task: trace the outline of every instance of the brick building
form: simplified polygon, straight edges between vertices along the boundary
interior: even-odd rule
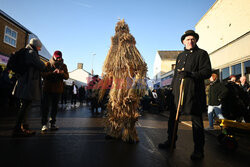
[[[0,65],[4,67],[5,67],[8,61],[9,57],[11,53],[20,49],[26,46],[31,38],[35,37],[39,38],[29,30],[15,20],[11,17],[1,10],[0,11]],[[46,61],[51,57],[50,53],[47,50],[44,46],[43,46],[39,52],[41,56],[41,60]]]

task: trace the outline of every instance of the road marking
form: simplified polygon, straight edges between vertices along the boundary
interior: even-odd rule
[[[181,123],[190,127],[192,127],[192,125],[186,122],[181,121]]]
[[[152,141],[148,136],[148,134],[147,136],[143,130],[142,132],[143,136],[147,139],[146,140],[149,144],[150,145],[149,148],[146,147],[142,145],[140,146],[145,148],[144,149],[151,153],[156,154],[158,154],[161,159],[165,159],[165,158],[153,143]],[[137,123],[139,127],[142,127],[140,123],[138,121]]]

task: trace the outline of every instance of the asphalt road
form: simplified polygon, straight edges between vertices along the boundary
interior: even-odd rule
[[[202,161],[190,161],[190,155],[193,150],[192,132],[189,121],[182,121],[179,127],[177,146],[173,154],[165,150],[160,150],[156,147],[159,143],[165,141],[167,137],[167,118],[157,114],[144,113],[139,119],[137,126],[140,142],[136,144],[131,144],[125,143],[119,140],[105,140],[105,135],[103,125],[103,118],[101,115],[93,116],[90,111],[88,106],[84,105],[83,106],[71,107],[70,105],[62,107],[58,113],[57,122],[59,129],[58,131],[50,131],[45,134],[40,134],[41,122],[39,108],[34,107],[30,113],[29,122],[31,128],[37,131],[36,136],[27,138],[12,138],[11,133],[15,120],[15,114],[5,116],[0,118],[0,159],[1,157],[0,166],[5,167],[29,166],[54,167],[114,167],[148,167],[185,166],[211,166],[215,167],[220,166],[239,167],[249,166],[250,162],[249,158],[250,152],[249,147],[239,147],[235,152],[231,152],[222,148],[218,143],[215,136],[206,134],[205,157]]]

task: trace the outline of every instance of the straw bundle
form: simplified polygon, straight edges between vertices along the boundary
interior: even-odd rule
[[[147,71],[147,66],[145,62],[137,49],[135,45],[136,43],[135,39],[129,32],[129,26],[122,20],[117,23],[115,30],[115,35],[111,39],[111,46],[103,66],[103,72],[105,75],[103,83],[103,87],[107,87],[106,83],[107,85],[112,78],[112,85],[111,89],[109,93],[109,100],[107,108],[108,112],[106,122],[106,130],[107,134],[113,137],[118,138],[122,138],[123,141],[135,142],[139,141],[137,133],[135,128],[135,124],[138,119],[139,115],[138,110],[140,99],[144,94],[145,90],[145,79]],[[105,93],[105,89],[102,89],[100,93],[100,98],[102,98],[104,93]]]

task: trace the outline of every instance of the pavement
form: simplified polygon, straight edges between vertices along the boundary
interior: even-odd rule
[[[218,124],[214,124],[214,130],[206,130],[206,127],[209,127],[208,116],[207,118],[207,113],[204,113],[202,114],[204,127],[205,132],[206,132],[212,135],[216,136],[220,133],[218,131],[222,130],[221,129],[219,125]],[[191,116],[185,115],[181,115],[180,117],[180,121],[188,126],[192,126],[192,124],[190,120],[191,120],[190,117]],[[167,118],[169,118],[169,111],[162,111],[164,112],[160,112],[159,114]]]
[[[234,134],[234,138],[237,142],[238,146],[244,149],[249,150],[250,148],[250,141],[249,143],[250,132],[248,131],[247,133],[243,132],[237,132],[237,130]],[[202,116],[203,116],[204,130],[206,134],[211,135],[217,138],[222,132],[222,127],[220,127],[220,125],[215,123],[214,125],[214,129],[212,130],[207,130],[206,127],[209,127],[209,123],[207,113],[203,113]],[[181,115],[180,118],[180,123],[190,127],[192,127],[192,123],[190,117],[191,116],[185,115]],[[164,112],[160,112],[159,114],[164,117],[169,118],[169,111],[162,111]]]

